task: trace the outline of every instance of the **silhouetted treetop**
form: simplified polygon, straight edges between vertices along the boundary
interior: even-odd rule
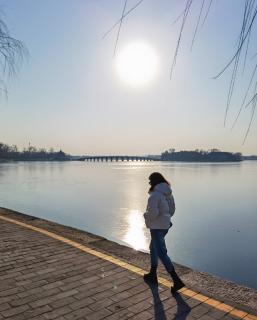
[[[21,41],[14,38],[10,35],[8,28],[0,15],[0,90],[6,94],[7,94],[7,90],[5,84],[4,77],[6,76],[8,77],[14,75],[17,71],[24,58],[28,55],[28,52],[24,45]]]

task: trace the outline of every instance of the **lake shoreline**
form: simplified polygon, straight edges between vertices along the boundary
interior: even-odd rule
[[[5,208],[0,208],[0,214],[19,221],[28,223],[31,225],[42,228],[48,231],[53,232],[59,235],[88,246],[101,252],[105,253],[146,270],[148,269],[149,261],[149,254],[136,250],[109,240],[103,237],[81,230],[72,227],[66,226],[60,224]],[[175,264],[178,272],[185,282],[187,287],[213,298],[224,302],[248,312],[257,313],[257,291],[251,288],[246,287],[206,273],[197,271],[182,265]],[[164,269],[161,266],[159,274],[163,277],[169,279]]]

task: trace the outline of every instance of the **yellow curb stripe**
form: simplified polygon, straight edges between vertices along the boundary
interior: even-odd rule
[[[187,289],[182,293],[184,294],[191,298],[197,295],[198,293],[193,291],[189,289]]]
[[[206,299],[205,304],[209,304],[207,305],[215,307],[220,304],[221,304],[221,302],[214,299],[211,299],[211,298],[207,300]]]
[[[251,315],[252,314],[248,314],[242,319],[247,320],[257,320],[257,316]]]
[[[233,309],[230,313],[230,314],[239,318],[245,318],[243,317],[247,316],[247,312],[242,311],[237,309]]]
[[[225,312],[230,313],[234,308],[224,303],[221,304],[216,306],[215,308],[221,311]]]
[[[62,242],[78,249],[82,251],[112,263],[123,268],[135,273],[139,275],[143,275],[146,271],[140,268],[127,263],[111,256],[93,249],[69,239],[46,230],[23,222],[0,215],[0,219],[32,230]],[[248,313],[237,309],[233,307],[214,299],[212,299],[199,293],[184,287],[178,291],[184,295],[199,301],[221,311],[228,313],[241,319],[248,320],[257,320],[257,316]],[[172,284],[172,282],[162,277],[158,277],[158,282],[166,287],[170,287]]]
[[[193,297],[193,298],[199,301],[204,302],[208,300],[209,298],[201,294],[198,294]]]

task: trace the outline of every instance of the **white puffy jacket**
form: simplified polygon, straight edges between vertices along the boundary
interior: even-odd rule
[[[170,226],[170,220],[175,211],[175,204],[174,200],[170,186],[166,183],[160,183],[154,187],[154,190],[150,194],[148,201],[146,212],[144,213],[145,223],[148,229],[168,229]]]

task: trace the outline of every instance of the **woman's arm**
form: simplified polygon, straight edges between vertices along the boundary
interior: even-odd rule
[[[146,212],[145,211],[144,216],[147,227],[149,222],[155,220],[159,214],[159,209],[158,205],[159,203],[159,199],[158,195],[153,194],[149,196]]]

